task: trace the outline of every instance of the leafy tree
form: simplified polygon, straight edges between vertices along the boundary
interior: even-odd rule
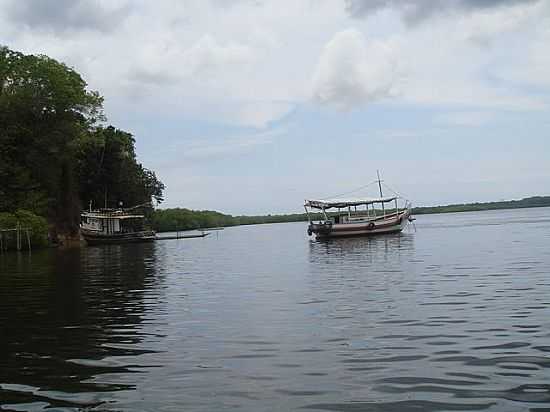
[[[2,182],[0,193],[2,210],[12,211],[18,207],[24,207],[40,214],[49,216],[60,230],[69,232],[77,230],[79,219],[78,185],[75,176],[75,154],[79,137],[90,129],[102,116],[102,97],[96,92],[87,91],[85,82],[76,71],[46,56],[25,55],[1,46],[0,53],[0,175]]]
[[[84,137],[81,142],[79,155],[80,197],[86,206],[91,201],[94,207],[116,207],[121,203],[126,206],[134,206],[139,204],[148,203],[153,199],[159,203],[163,201],[164,184],[157,179],[155,173],[143,167],[137,160],[134,146],[135,140],[131,134],[115,128],[111,126],[98,128],[92,133]]]
[[[88,91],[86,83],[76,71],[55,60],[43,55],[27,55],[0,46],[0,212],[14,212],[19,209],[25,209],[42,216],[46,216],[57,232],[76,233],[80,219],[80,207],[92,200],[95,206],[102,206],[107,195],[108,206],[114,207],[120,202],[130,206],[155,200],[160,203],[163,199],[164,186],[154,173],[137,162],[134,146],[135,141],[132,135],[116,128],[99,126],[99,122],[105,121],[102,109],[103,98],[96,91]]]
[[[31,242],[31,247],[44,246],[47,244],[47,238],[48,226],[45,219],[30,212],[25,210],[17,210],[13,213],[0,212],[0,229],[13,229],[19,226],[20,227],[29,230],[29,235]],[[14,249],[16,248],[16,236],[15,232],[9,232],[3,234],[3,247]],[[22,242],[22,246],[26,249],[27,245],[26,240]],[[25,236],[27,232],[23,232],[23,236]]]

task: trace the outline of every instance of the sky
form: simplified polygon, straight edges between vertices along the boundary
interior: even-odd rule
[[[44,54],[66,63],[81,74],[90,88],[103,94],[108,122],[135,135],[139,160],[166,184],[164,207],[183,207],[237,214],[289,213],[302,211],[303,199],[324,198],[347,193],[355,197],[376,195],[375,185],[353,192],[374,181],[378,169],[386,185],[420,206],[520,198],[535,195],[550,195],[550,0],[157,0],[57,0],[53,1],[0,0],[0,44],[30,54]]]

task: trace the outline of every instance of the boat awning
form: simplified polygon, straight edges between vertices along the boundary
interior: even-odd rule
[[[106,214],[90,212],[84,212],[80,215],[83,217],[95,218],[100,219],[121,219],[119,220],[126,219],[143,219],[145,215],[140,215],[118,214]]]
[[[355,206],[372,204],[377,203],[385,203],[393,201],[398,197],[383,197],[379,198],[371,198],[349,199],[337,199],[315,200],[306,200],[304,206],[318,209],[345,208],[351,206]]]

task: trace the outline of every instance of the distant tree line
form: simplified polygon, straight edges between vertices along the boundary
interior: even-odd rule
[[[507,209],[525,208],[542,207],[546,207],[550,206],[550,196],[535,196],[516,200],[493,202],[478,203],[458,204],[454,204],[442,206],[424,207],[414,207],[414,213],[417,214],[448,213],[456,212],[477,211]]]
[[[4,213],[4,222],[11,221],[9,216],[29,216],[19,212],[23,210],[46,218],[51,232],[69,235],[78,233],[80,209],[88,206],[91,200],[94,207],[117,207],[120,201],[129,206],[153,200],[163,201],[164,186],[153,171],[147,169],[137,161],[134,145],[135,141],[131,134],[106,124],[103,109],[103,99],[98,92],[88,90],[86,83],[74,69],[44,55],[28,55],[0,46],[0,213]]]
[[[213,211],[195,211],[183,208],[174,208],[172,209],[158,209],[154,211],[152,219],[153,228],[159,232],[199,229],[203,228],[222,227],[233,226],[237,224],[233,216]]]
[[[214,211],[199,211],[182,208],[175,208],[171,209],[156,209],[153,214],[152,223],[155,230],[160,232],[184,230],[202,229],[243,225],[271,223],[278,223],[299,221],[303,221],[307,220],[307,214],[301,214],[270,215],[256,216],[234,216]]]
[[[152,220],[154,229],[159,232],[185,230],[202,229],[243,225],[290,222],[307,221],[308,217],[306,213],[296,214],[262,215],[254,216],[234,216],[214,211],[198,211],[180,208],[173,209],[158,209],[154,211]],[[497,202],[462,204],[428,207],[414,207],[413,214],[428,214],[458,212],[491,210],[496,209],[508,209],[550,206],[550,196],[538,196],[517,200]],[[314,212],[311,217],[315,220],[322,219],[322,215]],[[385,213],[391,213],[395,209],[387,209]],[[376,210],[377,215],[383,214],[381,210]]]

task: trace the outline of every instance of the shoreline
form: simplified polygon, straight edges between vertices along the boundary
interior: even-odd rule
[[[308,220],[306,213],[286,214],[274,214],[250,216],[243,215],[239,216],[226,215],[215,211],[198,211],[181,208],[159,209],[154,212],[153,225],[158,233],[200,229],[207,226],[227,227],[274,223],[304,222]],[[517,200],[494,202],[455,204],[436,206],[412,207],[412,215],[443,214],[452,213],[475,212],[499,210],[524,209],[546,207],[550,207],[550,196],[536,196]],[[172,220],[164,227],[160,226],[161,221],[158,217],[164,214],[169,214],[176,218],[180,217],[182,219]],[[192,226],[202,220],[215,224],[200,226]]]

